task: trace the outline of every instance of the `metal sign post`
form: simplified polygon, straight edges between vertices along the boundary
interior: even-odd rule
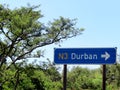
[[[102,86],[102,90],[106,90],[106,65],[103,65],[103,75]]]
[[[67,78],[67,65],[64,65],[63,69],[64,67],[63,71],[64,69],[63,74],[63,90],[66,90]]]

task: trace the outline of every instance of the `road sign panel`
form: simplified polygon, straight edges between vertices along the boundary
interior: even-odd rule
[[[54,62],[57,64],[114,64],[116,61],[116,48],[55,48],[54,51]]]

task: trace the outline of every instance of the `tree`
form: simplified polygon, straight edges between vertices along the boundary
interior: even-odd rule
[[[18,66],[19,64],[19,70],[18,68],[16,73],[16,69],[13,64],[12,66],[11,64],[11,68],[10,66],[9,70],[4,71],[4,76],[0,78],[0,81],[5,81],[2,87],[6,90],[61,90],[62,86],[61,80],[61,76],[59,72],[57,71],[56,71],[55,66],[51,64],[51,66],[50,67],[54,67],[54,68],[47,68],[46,69],[39,65],[35,64],[28,64],[27,61],[24,61],[24,63],[22,62],[17,63]],[[55,80],[51,79],[51,76],[53,79],[53,74],[54,75],[55,78]],[[53,72],[50,72],[50,70],[53,71],[55,71]],[[47,64],[48,67],[50,66],[49,65],[49,64]],[[53,73],[55,72],[56,72],[57,73]],[[55,76],[54,74],[56,74]],[[59,76],[59,80],[58,78]]]
[[[61,40],[62,40],[74,37],[75,36],[80,35],[83,30],[75,27],[76,21],[75,19],[72,19],[60,17],[59,19],[54,19],[54,21],[52,22],[50,22],[46,25],[41,22],[40,23],[40,18],[44,17],[43,16],[41,13],[41,11],[37,10],[39,6],[31,6],[23,7],[16,9],[13,10],[9,9],[9,7],[2,5],[0,5],[0,77],[3,77],[4,73],[4,72],[1,71],[9,70],[11,66],[13,66],[14,65],[16,73],[13,74],[15,74],[19,72],[19,65],[16,65],[16,61],[20,60],[24,60],[28,58],[38,57],[42,56],[41,50],[38,51],[38,48],[41,47],[55,43],[61,42]],[[11,60],[11,63],[7,64],[4,68],[4,64],[8,61],[6,60]],[[3,84],[2,80],[0,80],[0,85]],[[36,53],[33,53],[34,50],[36,50]],[[4,82],[8,80],[6,79],[5,79]],[[17,79],[18,77],[16,77],[16,81]],[[17,75],[19,76],[19,74]]]
[[[88,69],[84,68],[86,69],[79,67],[75,67],[69,72],[68,73],[68,88],[70,88],[70,90],[75,90],[88,89],[88,85],[89,83],[88,82],[90,73]],[[74,85],[73,83],[74,81]]]
[[[107,65],[107,70],[106,74],[107,78],[106,77],[107,87],[115,88],[114,89],[118,90],[120,87],[120,64],[118,63],[117,63],[113,65]]]
[[[30,57],[39,56],[40,54],[40,52],[36,53],[36,55],[32,55],[33,50],[34,50],[40,47],[59,42],[64,39],[67,39],[73,37],[77,35],[80,35],[83,30],[75,27],[76,21],[71,19],[67,18],[60,17],[59,19],[55,19],[53,22],[49,22],[48,26],[46,26],[42,23],[40,22],[40,18],[44,17],[43,16],[40,11],[34,10],[38,8],[38,6],[33,6],[23,7],[19,9],[11,10],[8,8],[3,7],[5,6],[0,5],[0,39],[0,51],[1,61],[0,65],[1,67],[3,63],[5,58],[9,57],[12,61],[12,63],[14,63],[18,60],[25,59]]]
[[[101,90],[102,85],[101,87],[102,81],[102,76],[99,69],[95,70],[90,70],[86,68],[76,67],[75,67],[69,72],[68,73],[68,79],[67,77],[68,83],[68,89],[71,90],[84,90],[82,89],[89,90]]]

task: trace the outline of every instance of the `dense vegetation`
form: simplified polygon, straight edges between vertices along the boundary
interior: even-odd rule
[[[90,70],[85,68],[75,67],[69,72],[68,73],[68,86],[69,90],[84,90],[82,89],[89,90],[102,90],[102,66],[101,67],[101,68],[93,70]],[[120,64],[117,64],[113,65],[107,65],[106,72],[106,89],[109,90],[119,90],[120,88]],[[74,85],[73,83],[74,81]]]
[[[63,76],[63,74],[59,72],[60,68],[60,67],[57,66],[51,63],[52,62],[47,63],[35,64],[36,63],[27,64],[25,59],[25,61],[17,63],[16,62],[16,66],[18,66],[18,67],[17,71],[13,64],[9,70],[4,71],[4,67],[5,69],[7,67],[9,63],[8,64],[4,64],[2,68],[1,67],[1,71],[0,75],[2,75],[2,77],[0,79],[0,81],[2,81],[1,85],[3,86],[1,87],[5,89],[3,90],[62,90],[63,86],[62,82]],[[68,70],[67,81],[67,90],[102,90],[102,68],[97,69],[93,70],[85,69],[87,68],[83,68],[76,66],[78,67],[74,67],[70,70]],[[120,88],[120,64],[117,64],[113,65],[107,65],[107,73],[106,71],[107,76],[106,80],[107,90],[119,90]]]
[[[58,90],[62,87],[61,80],[61,76],[59,72],[58,72],[56,67],[55,69],[55,66],[50,64],[46,65],[44,62],[41,67],[40,65],[27,64],[26,61],[24,61],[20,63],[16,63],[16,66],[18,66],[17,71],[13,64],[12,66],[11,66],[9,70],[2,71],[1,72],[2,77],[0,79],[2,86],[5,90]],[[1,69],[2,70],[2,69],[7,67],[8,65],[6,64],[5,63]]]

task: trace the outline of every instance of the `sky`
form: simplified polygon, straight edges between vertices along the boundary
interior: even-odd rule
[[[76,27],[83,28],[85,28],[85,30],[82,35],[66,40],[65,40],[61,43],[61,47],[66,48],[77,48],[96,47],[117,47],[117,53],[120,54],[120,38],[119,40],[120,34],[120,10],[120,0],[13,0],[0,0],[0,4],[8,4],[11,9],[19,8],[19,7],[23,6],[27,6],[28,2],[31,5],[41,5],[40,8],[39,8],[44,16],[43,19],[39,19],[44,23],[47,24],[48,21],[52,21],[54,19],[60,18],[58,17],[61,16],[72,19],[77,18],[77,22]],[[59,48],[59,46],[54,44],[52,45],[43,47],[42,49],[45,50],[45,57],[50,59],[52,62],[54,59],[54,48]],[[91,68],[96,68],[100,66],[98,65],[79,65],[79,66]]]

